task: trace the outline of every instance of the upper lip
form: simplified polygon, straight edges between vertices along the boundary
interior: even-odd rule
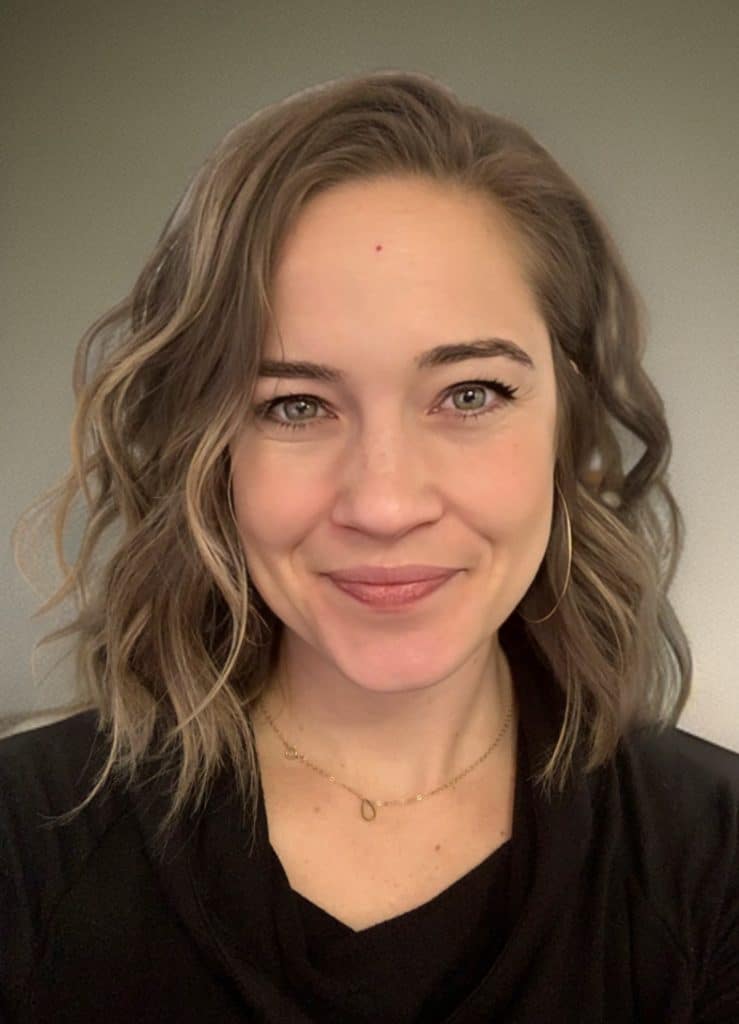
[[[414,564],[392,567],[361,565],[327,573],[332,579],[349,582],[376,584],[395,584],[415,582],[434,579],[451,575],[459,570],[454,568],[432,565]]]

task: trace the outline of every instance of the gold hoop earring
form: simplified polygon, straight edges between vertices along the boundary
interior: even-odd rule
[[[559,606],[565,594],[571,578],[572,554],[572,539],[571,522],[568,508],[563,494],[559,485],[555,479],[555,485],[565,510],[566,530],[568,553],[568,563],[565,583],[561,593],[554,606],[548,614],[541,618],[527,619],[519,610],[519,614],[528,624],[536,624],[544,622],[552,616]]]

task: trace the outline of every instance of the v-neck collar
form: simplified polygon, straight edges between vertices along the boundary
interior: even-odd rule
[[[179,820],[163,855],[158,854],[154,835],[166,803],[166,792],[148,787],[134,800],[149,854],[156,867],[166,896],[213,969],[239,992],[248,1006],[295,1024],[307,1024],[312,1019],[296,1010],[290,991],[332,1000],[332,980],[321,976],[310,964],[297,906],[269,841],[266,813],[260,784],[255,844],[250,852],[251,831],[237,803],[235,788],[224,775],[215,786],[206,810],[194,820]],[[549,931],[583,869],[592,829],[592,786],[578,769],[582,758],[578,747],[573,774],[564,793],[553,792],[549,800],[528,779],[517,779],[509,897],[510,932],[500,953],[478,987],[447,1022],[461,1021],[479,999],[489,1015],[503,1011],[525,980],[542,934]],[[510,662],[519,707],[518,746],[525,751],[530,772],[542,767],[556,742],[564,712],[564,694],[537,655],[521,621],[514,615],[501,627],[500,640]],[[522,783],[527,788],[528,800],[519,799]],[[284,1016],[274,1010],[283,1003]]]

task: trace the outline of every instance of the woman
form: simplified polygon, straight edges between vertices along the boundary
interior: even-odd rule
[[[58,539],[79,489],[87,501],[86,533],[55,602],[75,594],[80,615],[56,636],[74,635],[89,710],[3,741],[3,1001],[9,1021],[442,1021],[726,1022],[739,1019],[738,756],[682,733],[675,724],[690,692],[689,646],[666,596],[681,546],[682,520],[665,479],[670,443],[662,404],[641,363],[643,340],[638,300],[607,230],[581,191],[522,127],[466,105],[426,76],[392,72],[336,81],[265,109],[229,134],[192,182],[130,294],[82,338],[75,370],[74,468],[40,510],[55,510]],[[626,466],[633,439],[644,451]]]

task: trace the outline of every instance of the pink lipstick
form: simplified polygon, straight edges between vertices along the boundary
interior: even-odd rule
[[[460,570],[447,570],[440,573],[438,567],[433,570],[436,574],[435,576],[403,582],[368,582],[364,580],[353,580],[341,579],[330,573],[331,582],[340,590],[367,606],[383,609],[389,609],[405,607],[436,591]]]

